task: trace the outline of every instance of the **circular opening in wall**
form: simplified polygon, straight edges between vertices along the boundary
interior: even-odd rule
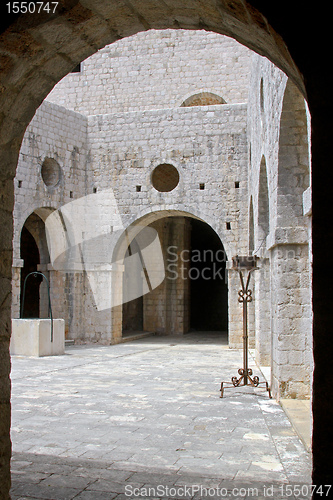
[[[153,187],[158,191],[163,192],[167,192],[171,191],[178,185],[179,181],[179,174],[177,169],[173,165],[169,164],[159,164],[154,170],[152,174],[152,179],[151,177]]]
[[[44,182],[47,187],[54,187],[59,183],[61,174],[61,169],[57,161],[52,158],[51,158],[46,157],[44,161],[41,168],[41,175]]]

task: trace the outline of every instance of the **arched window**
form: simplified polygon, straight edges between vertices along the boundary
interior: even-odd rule
[[[207,92],[200,92],[202,93],[195,94],[186,99],[181,105],[181,107],[199,106],[216,105],[226,104],[226,101],[221,97],[213,93]]]

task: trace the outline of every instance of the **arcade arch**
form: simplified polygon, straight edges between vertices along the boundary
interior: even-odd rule
[[[12,313],[14,318],[20,317],[21,312],[23,287],[25,278],[30,272],[37,271],[42,271],[49,279],[49,267],[50,259],[46,237],[45,228],[45,220],[50,213],[54,210],[48,207],[41,207],[35,209],[25,220],[18,234],[20,238],[20,242],[18,246],[20,254],[14,262],[13,271],[13,284],[12,288],[13,300],[13,309]],[[26,287],[25,304],[23,313],[23,317],[48,317],[48,306],[46,284],[39,277],[27,281]]]
[[[174,210],[166,212],[162,210],[146,216],[135,222],[123,233],[114,251],[113,260],[120,269],[119,273],[113,273],[112,289],[123,295],[122,306],[113,307],[113,321],[112,334],[114,343],[125,332],[141,329],[147,332],[154,332],[165,334],[184,334],[192,330],[228,332],[228,282],[226,270],[227,256],[220,237],[209,224],[191,214]],[[152,267],[147,250],[155,236],[148,235],[146,242],[142,234],[147,227],[155,233],[163,259],[156,265],[164,268]],[[130,300],[131,287],[140,289],[138,296]],[[159,281],[154,286],[154,275],[162,271],[163,275]],[[204,300],[208,301],[205,307],[197,305]],[[135,257],[140,264],[132,266]],[[158,252],[157,246],[151,251]]]

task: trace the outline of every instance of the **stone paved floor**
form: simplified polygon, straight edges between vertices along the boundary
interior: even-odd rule
[[[152,337],[113,346],[69,346],[64,356],[37,358],[12,357],[12,433],[13,449],[12,472],[12,499],[83,500],[100,500],[138,498],[162,499],[273,498],[284,498],[295,498],[286,493],[286,484],[310,484],[310,456],[301,443],[281,407],[262,389],[243,388],[225,390],[224,399],[219,398],[220,380],[229,380],[243,364],[241,352],[227,348],[225,336],[204,333],[176,337]],[[301,497],[296,489],[295,499],[307,498],[305,485]]]

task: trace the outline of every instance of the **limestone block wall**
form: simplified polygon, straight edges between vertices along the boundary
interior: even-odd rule
[[[20,269],[23,264],[20,254],[20,233],[27,218],[32,212],[43,222],[52,211],[81,197],[112,188],[123,226],[128,226],[142,217],[165,213],[194,216],[210,224],[220,237],[228,257],[245,251],[247,243],[246,233],[247,219],[247,184],[246,180],[247,160],[246,105],[219,105],[93,116],[88,118],[50,103],[44,103],[37,112],[26,133],[22,147],[16,179],[16,193],[13,277],[14,287],[13,316],[19,316]],[[111,311],[98,311],[87,274],[64,272],[52,269],[45,255],[39,266],[51,282],[53,315],[66,319],[66,336],[81,341],[115,342],[121,335],[121,308],[116,307]],[[180,178],[178,186],[171,192],[159,192],[152,185],[151,176],[155,167],[162,163],[170,163],[177,168]],[[46,186],[42,176],[42,168],[45,158],[55,159],[60,167],[60,176],[56,185]],[[240,338],[239,309],[230,292],[229,297],[231,342],[238,343]],[[120,271],[119,279],[113,274],[114,287],[117,279],[122,280]],[[186,331],[186,324],[178,327]],[[38,241],[39,248],[46,244]]]
[[[116,42],[105,47],[83,62],[80,73],[71,73],[61,80],[48,96],[47,100],[64,106],[69,109],[88,115],[178,107],[189,97],[201,92],[209,92],[219,95],[227,104],[242,103],[247,101],[250,72],[251,51],[232,39],[215,33],[200,31],[174,30],[150,30]]]
[[[212,226],[222,240],[228,257],[247,249],[247,162],[246,105],[225,105],[193,108],[184,108],[95,116],[89,117],[89,145],[96,190],[100,191],[112,187],[121,216],[122,222],[125,227],[147,214],[164,210],[182,211],[200,218]],[[177,168],[180,177],[178,186],[170,192],[159,192],[152,185],[151,176],[156,166],[167,162]]]
[[[34,231],[30,222],[29,229],[33,234],[39,250],[40,256],[39,270],[45,273],[50,282],[53,316],[66,319],[66,333],[80,327],[82,313],[76,312],[79,307],[83,313],[85,305],[84,301],[86,285],[84,281],[84,276],[75,276],[53,270],[49,263],[49,256],[46,247],[45,233],[39,237],[40,230],[44,225],[45,218],[53,211],[67,203],[88,193],[92,188],[91,174],[89,168],[89,154],[87,148],[87,120],[84,116],[51,103],[44,102],[37,111],[26,131],[20,152],[15,182],[15,190],[13,260],[13,290],[12,317],[19,317],[20,311],[20,276],[23,263],[20,253],[20,240],[22,228],[30,214],[34,213],[35,221],[39,221],[39,231]],[[51,159],[56,161],[59,167],[58,178],[55,178],[56,184],[52,183],[52,172],[49,168],[46,172],[50,176],[51,183],[46,184],[43,179],[43,166],[45,159]]]
[[[263,156],[265,159],[267,176],[269,203],[269,233],[274,232],[277,221],[277,201],[278,161],[280,118],[282,110],[283,99],[287,78],[284,73],[271,63],[256,55],[252,55],[252,64],[251,81],[249,90],[248,111],[249,154],[250,158],[249,181],[249,195],[253,199],[254,221],[258,222],[259,200],[259,190],[260,168]],[[258,237],[258,229],[255,235],[254,249],[258,250],[262,242]]]
[[[15,225],[14,248],[14,258],[19,258],[19,246],[17,242],[19,232],[28,216],[36,209],[43,207],[53,209],[58,207],[88,193],[91,182],[91,175],[88,168],[89,157],[87,149],[87,120],[85,116],[75,113],[55,104],[44,102],[37,110],[34,117],[27,128],[21,147],[15,180],[15,198],[14,221]],[[55,159],[61,170],[56,186],[47,186],[43,180],[42,173],[43,162],[47,158]]]
[[[250,158],[249,179],[249,206],[251,199],[253,204],[254,238],[254,251],[260,258],[261,270],[256,272],[256,356],[259,363],[272,367],[272,391],[277,398],[309,397],[311,374],[311,332],[312,326],[311,297],[311,279],[308,220],[302,207],[303,194],[308,187],[310,156],[308,143],[309,115],[303,98],[297,89],[280,70],[268,61],[253,55],[253,65],[248,107],[249,154]]]
[[[140,219],[144,226],[167,214],[178,216],[184,215],[197,217],[210,225],[220,237],[229,259],[235,254],[247,251],[247,164],[246,105],[210,106],[147,111],[94,116],[89,117],[89,147],[91,154],[91,161],[97,193],[112,187],[120,214],[123,226],[127,227]],[[230,283],[236,281],[235,286],[229,288],[229,332],[231,345],[235,346],[241,344],[241,309],[237,301],[238,284],[237,278],[230,277]],[[171,192],[159,192],[152,186],[152,173],[157,166],[164,163],[172,164],[179,172],[179,183]],[[113,327],[113,332],[117,338],[121,334]]]

